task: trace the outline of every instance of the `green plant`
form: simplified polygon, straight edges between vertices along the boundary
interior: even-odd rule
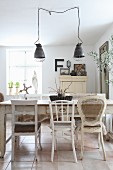
[[[15,85],[16,88],[19,88],[20,87],[20,83],[18,82],[16,82]]]
[[[12,82],[14,81],[10,81],[8,84],[9,89],[10,88],[13,88],[14,83]]]
[[[113,34],[110,39],[110,41],[111,45],[110,50],[107,51],[102,54],[103,56],[101,60],[98,55],[95,51],[93,51],[89,52],[88,55],[92,57],[93,57],[98,69],[101,71],[102,71],[102,68],[107,71],[113,76]],[[108,83],[112,82],[113,84],[113,80],[108,80],[110,81],[106,80],[106,83]]]

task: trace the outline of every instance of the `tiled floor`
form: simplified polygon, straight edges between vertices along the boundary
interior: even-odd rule
[[[41,152],[39,149],[39,159],[37,163],[35,162],[34,157],[34,152],[35,148],[34,143],[34,137],[21,137],[20,142],[20,146],[15,149],[15,160],[12,164],[11,159],[11,141],[7,144],[6,155],[5,153],[4,159],[0,159],[0,170],[113,170],[113,142],[111,139],[109,142],[105,141],[105,148],[107,156],[107,161],[103,161],[103,159],[102,150],[97,149],[97,136],[95,135],[85,135],[85,144],[84,159],[80,161],[80,142],[78,143],[76,151],[77,153],[78,163],[74,163],[73,154],[70,141],[69,138],[62,138],[61,139],[61,134],[57,134],[60,136],[58,139],[57,146],[57,151],[55,151],[55,155],[53,164],[50,160],[51,150],[51,132],[48,126],[44,124],[42,126],[42,130],[41,141],[43,149]],[[8,123],[7,130],[7,136],[10,134],[11,130],[10,123]]]

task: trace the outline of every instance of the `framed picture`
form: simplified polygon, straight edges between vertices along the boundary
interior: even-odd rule
[[[86,68],[85,64],[74,64],[74,71],[75,71],[77,76],[86,76],[87,75]]]
[[[70,69],[68,68],[60,68],[60,75],[69,75],[70,73]]]

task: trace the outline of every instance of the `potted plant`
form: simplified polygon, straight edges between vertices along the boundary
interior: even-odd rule
[[[8,84],[9,89],[10,88],[13,88],[14,83],[12,82],[14,81],[10,81]]]
[[[19,92],[20,83],[18,82],[15,83],[16,90],[16,94],[20,93]]]
[[[16,88],[19,88],[20,87],[20,83],[18,82],[16,82],[15,85]]]
[[[54,89],[50,87],[49,88],[53,90],[49,92],[54,92],[58,95],[51,95],[50,98],[51,101],[56,100],[72,100],[72,96],[65,96],[66,91],[67,91],[72,83],[72,82],[69,84],[67,88],[63,89],[59,86],[59,87],[58,89],[56,81],[55,79],[56,89]]]
[[[9,91],[9,95],[12,95],[12,91],[14,83],[12,82],[14,81],[10,81],[8,84]]]

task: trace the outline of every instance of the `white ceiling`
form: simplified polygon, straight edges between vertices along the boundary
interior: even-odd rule
[[[63,11],[67,9],[72,7],[79,6],[80,14],[80,37],[83,41],[84,45],[90,45],[95,44],[105,31],[110,27],[113,22],[113,0],[39,0],[0,0],[0,45],[17,46],[33,46],[35,41],[37,40],[38,28],[37,24],[38,20],[38,7],[45,8],[49,10]],[[50,15],[46,12],[40,9],[40,41],[42,45],[62,45],[77,44],[77,33],[78,21],[77,10],[75,9],[62,14],[54,14]]]

